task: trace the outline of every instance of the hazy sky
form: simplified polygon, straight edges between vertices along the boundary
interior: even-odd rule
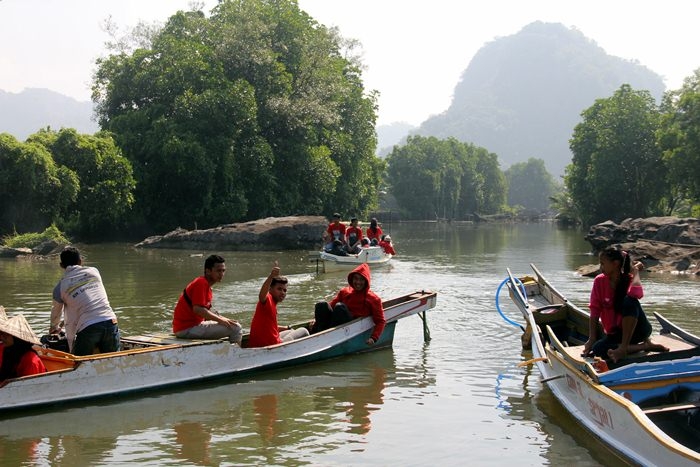
[[[403,121],[417,125],[433,114],[441,113],[449,106],[454,88],[471,59],[481,46],[495,38],[514,34],[532,21],[558,22],[578,29],[612,55],[638,61],[664,77],[668,88],[675,89],[700,66],[697,45],[700,41],[695,2],[691,0],[667,0],[663,2],[639,0],[489,0],[481,2],[456,0],[299,0],[300,7],[322,24],[339,27],[343,36],[357,39],[363,44],[364,78],[366,88],[379,90],[379,124]],[[161,22],[178,9],[188,9],[189,0],[0,0],[0,89],[16,93],[27,87],[47,88],[83,100],[90,100],[90,82],[96,58],[105,53],[103,45],[108,36],[101,29],[102,22],[110,15],[117,24],[126,28],[134,26],[140,20]],[[217,1],[203,1],[207,13]]]

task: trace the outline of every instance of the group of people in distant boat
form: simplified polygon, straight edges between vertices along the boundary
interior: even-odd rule
[[[120,351],[120,336],[116,314],[110,305],[99,271],[93,267],[83,265],[81,253],[74,247],[68,246],[60,253],[60,265],[66,271],[54,289],[48,337],[62,336],[67,345],[66,350],[76,356]],[[371,316],[376,325],[366,345],[373,345],[380,339],[385,323],[382,301],[370,288],[370,267],[364,263],[347,274],[348,285],[342,288],[333,300],[316,304],[313,321],[296,327],[278,325],[277,306],[286,298],[289,280],[281,274],[280,266],[276,261],[270,273],[261,286],[247,341],[245,347],[263,347],[302,338],[359,317]],[[238,321],[224,316],[212,307],[213,295],[212,286],[223,280],[226,270],[225,259],[219,255],[211,255],[205,258],[203,275],[195,278],[182,291],[173,312],[172,331],[176,337],[186,339],[227,339],[232,344],[241,346],[243,342],[243,329]],[[23,315],[8,317],[0,306],[0,382],[8,379],[44,373],[47,369],[34,347],[40,345],[48,345],[50,338],[45,341],[37,336]]]
[[[334,213],[332,219],[323,235],[324,247],[324,251],[337,256],[355,255],[360,253],[362,249],[372,246],[380,246],[387,254],[396,255],[390,235],[383,234],[382,230],[379,226],[376,218],[372,218],[364,234],[357,218],[352,216],[349,227],[341,222],[341,215],[338,213]]]

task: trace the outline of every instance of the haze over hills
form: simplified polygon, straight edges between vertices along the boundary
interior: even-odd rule
[[[48,126],[56,130],[63,128],[75,128],[78,132],[91,134],[99,130],[99,126],[91,119],[93,106],[92,102],[80,102],[72,98],[47,89],[36,89],[30,88],[18,93],[11,93],[0,90],[0,133],[9,133],[19,140],[24,140],[30,135]]]
[[[446,111],[425,121],[414,133],[442,138],[452,137],[484,147],[497,154],[505,167],[532,157],[543,159],[549,172],[556,176],[562,175],[571,158],[568,142],[575,126],[581,120],[580,113],[591,106],[597,98],[608,98],[623,84],[629,84],[636,90],[648,90],[658,103],[665,89],[662,77],[640,64],[609,55],[593,41],[574,29],[569,29],[561,24],[536,22],[528,25],[516,34],[497,39],[483,46],[472,59],[455,89],[452,103]]]

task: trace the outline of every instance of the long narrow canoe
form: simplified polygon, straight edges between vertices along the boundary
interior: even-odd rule
[[[241,347],[230,344],[225,340],[192,340],[178,339],[171,335],[151,335],[123,337],[121,351],[80,357],[47,348],[36,348],[49,371],[43,374],[6,380],[0,387],[0,411],[108,396],[113,396],[216,378],[236,376],[258,371],[307,363],[354,353],[370,351],[392,346],[396,322],[403,318],[417,314],[423,319],[425,336],[426,311],[435,307],[438,294],[428,291],[420,291],[383,302],[387,324],[378,342],[369,347],[366,342],[374,327],[371,317],[356,319],[346,324],[300,339],[267,347],[253,348]]]
[[[542,378],[562,405],[583,426],[592,432],[595,436],[635,464],[649,466],[654,465],[665,466],[698,465],[700,458],[700,352],[698,338],[658,316],[663,334],[652,336],[653,340],[670,348],[669,352],[640,352],[630,355],[616,364],[597,359],[582,357],[583,344],[588,340],[589,315],[569,301],[546,280],[535,266],[531,265],[535,274],[516,278],[509,272],[508,287],[512,301],[517,305],[527,324],[524,341],[531,347],[533,358],[526,363],[534,363],[540,371]]]

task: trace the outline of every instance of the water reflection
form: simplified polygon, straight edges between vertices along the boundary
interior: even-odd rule
[[[284,463],[295,445],[322,451],[332,444],[341,443],[367,435],[372,427],[372,417],[383,406],[383,392],[388,380],[397,385],[396,374],[412,371],[395,367],[392,350],[383,350],[374,353],[339,359],[317,365],[262,375],[262,379],[238,382],[224,381],[178,391],[166,391],[126,401],[109,400],[82,407],[36,411],[31,414],[10,413],[0,425],[0,454],[14,463],[45,464],[96,465],[120,459],[142,462],[155,462],[161,458],[179,459],[195,465],[215,465],[223,462]],[[350,438],[343,438],[339,433],[347,433]]]
[[[212,465],[210,454],[210,445],[212,437],[210,430],[204,426],[201,422],[183,422],[181,423],[176,423],[173,427],[176,436],[175,441],[179,448],[176,454],[178,459],[182,459],[195,465]]]
[[[550,465],[605,466],[625,466],[630,465],[603,444],[592,434],[579,424],[562,406],[550,390],[540,382],[540,374],[535,365],[519,367],[514,363],[498,374],[496,381],[496,390],[497,408],[501,410],[504,418],[519,421],[528,421],[536,430],[539,437],[531,439],[531,443],[537,443],[542,449],[542,455]],[[522,355],[522,362],[532,358],[531,352],[525,350]]]

